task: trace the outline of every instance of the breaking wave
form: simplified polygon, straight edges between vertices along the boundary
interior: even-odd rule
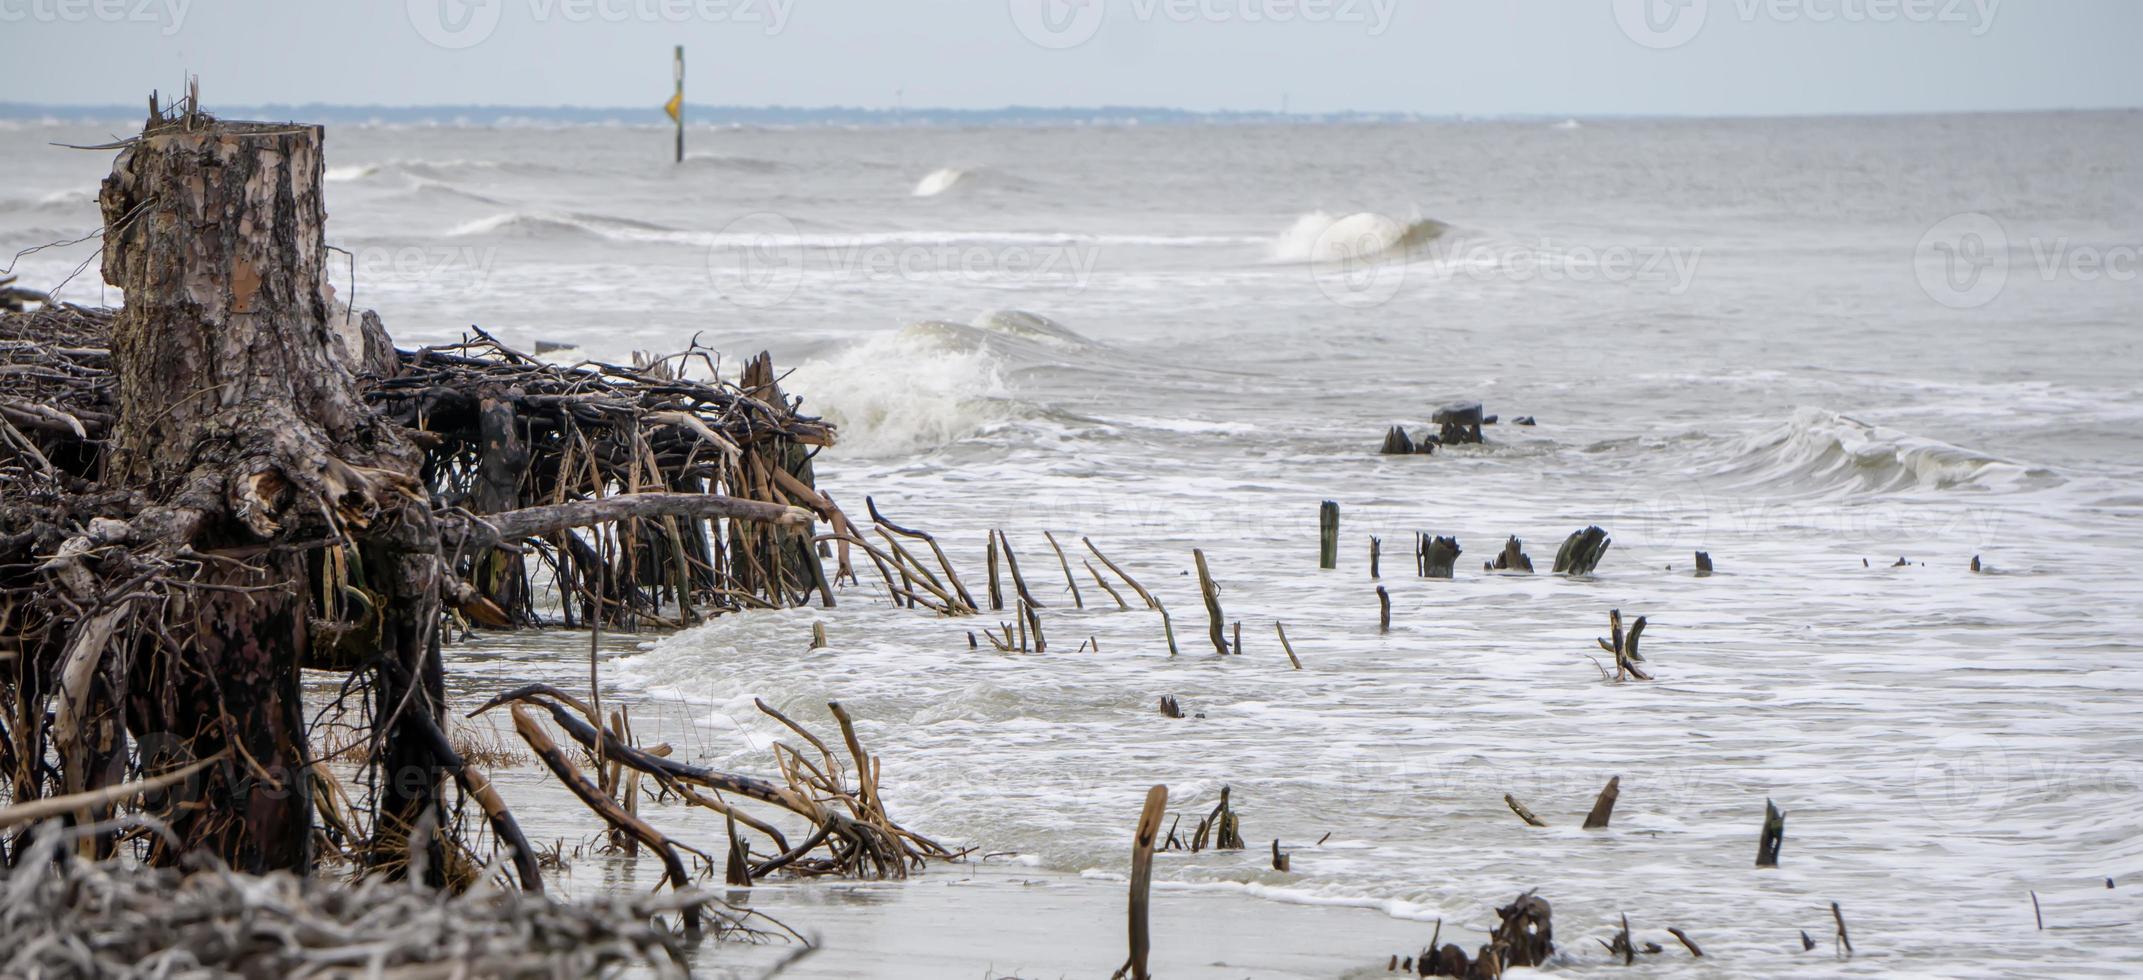
[[[2043,486],[2061,482],[2053,473],[1958,446],[1880,427],[1829,410],[1803,407],[1789,421],[1738,441],[1729,462],[1717,474],[1744,488],[1758,487],[1815,492],[1889,492],[1909,490],[2001,490]]]
[[[1435,219],[1419,217],[1403,221],[1384,214],[1361,212],[1338,216],[1321,211],[1303,215],[1273,242],[1272,257],[1282,261],[1333,262],[1379,258],[1409,258],[1446,235],[1452,227]]]
[[[869,339],[799,367],[790,386],[839,427],[841,452],[873,457],[935,449],[972,437],[997,424],[1046,415],[1046,410],[1016,398],[1009,379],[1024,368],[1065,362],[1068,352],[1099,350],[1101,346],[1047,317],[1023,311],[1003,310],[986,313],[967,324],[945,321],[922,321]]]
[[[924,198],[940,196],[967,181],[971,175],[970,171],[957,168],[942,168],[927,175],[918,183],[912,192],[912,196]]]

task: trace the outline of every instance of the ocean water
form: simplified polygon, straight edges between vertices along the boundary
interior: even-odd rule
[[[609,359],[701,340],[733,357],[772,350],[792,392],[843,427],[842,443],[819,457],[820,481],[858,515],[867,494],[893,519],[934,531],[978,594],[986,529],[1004,528],[1045,608],[1048,652],[1006,656],[968,638],[1007,616],[949,620],[890,606],[866,562],[836,608],[739,615],[621,652],[606,675],[704,762],[765,772],[774,727],[751,708],[758,696],[810,718],[836,698],[858,717],[897,818],[933,836],[1069,875],[1118,877],[1145,788],[1165,782],[1186,833],[1229,786],[1249,849],[1159,858],[1162,896],[1229,891],[1269,904],[1276,933],[1303,902],[1434,923],[1470,950],[1510,896],[1535,887],[1555,904],[1561,975],[1620,975],[1597,944],[1628,914],[1655,974],[2122,975],[2143,961],[2143,384],[2143,114],[1931,118],[1450,123],[1397,126],[696,130],[681,166],[660,128],[331,128],[327,185],[338,286],[407,344],[453,339],[466,327]],[[94,190],[110,155],[48,146],[101,142],[124,127],[47,121],[0,130],[0,256],[95,231]],[[461,693],[485,696],[512,680],[585,678],[585,640],[563,635],[457,648]],[[1402,458],[1376,455],[1385,430],[1471,398],[1502,418],[1483,445]],[[1182,652],[1171,658],[1152,612],[1120,609],[1086,574],[1085,535],[1167,604]],[[1651,683],[1603,681],[1596,644],[1611,610],[1644,617]],[[1191,571],[1193,548],[1206,552],[1243,655],[1216,657]],[[1615,539],[1595,576],[1545,574],[1562,537],[1591,523]],[[1413,577],[1414,533],[1456,536],[1465,549],[1452,582]],[[93,257],[94,240],[20,257],[25,283],[50,286]],[[1751,867],[1766,798],[1788,813],[1781,867]],[[1324,499],[1343,509],[1340,567],[1317,569],[1317,512]],[[1394,953],[1321,934],[1336,976]],[[1480,570],[1514,534],[1543,570],[1528,577]],[[1621,776],[1612,829],[1577,829],[1603,782]],[[116,302],[89,264],[61,293],[78,302]],[[1043,531],[1064,542],[1086,606],[1077,609]],[[1856,958],[1832,958],[1832,901],[1851,925]],[[1528,829],[1502,803],[1508,792],[1553,825]],[[1666,927],[1697,937],[1709,958],[1683,957]],[[1270,870],[1271,841],[1293,852],[1290,873]],[[1378,630],[1378,585],[1391,594],[1392,629]],[[1192,718],[1162,718],[1159,696],[1176,695]],[[1290,670],[1275,622],[1303,661]],[[806,649],[820,620],[833,647]],[[1692,576],[1701,549],[1719,573]]]

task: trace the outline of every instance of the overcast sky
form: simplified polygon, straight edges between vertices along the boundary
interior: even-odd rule
[[[138,105],[152,87],[172,91],[186,72],[199,73],[208,103],[446,104],[640,106],[668,97],[671,45],[688,46],[690,101],[706,104],[989,107],[1123,105],[1250,110],[1345,110],[1483,114],[1756,114],[2132,107],[2143,105],[2143,0],[378,0],[0,0],[0,101],[79,105]]]

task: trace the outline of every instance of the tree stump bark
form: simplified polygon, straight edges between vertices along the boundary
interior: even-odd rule
[[[331,288],[323,275],[322,129],[312,126],[218,121],[190,112],[174,118],[155,117],[118,157],[101,190],[104,278],[127,297],[111,336],[120,407],[106,464],[105,482],[141,489],[152,505],[133,521],[132,537],[183,552],[243,551],[246,561],[206,561],[174,596],[167,622],[179,627],[177,649],[146,650],[135,658],[128,721],[144,745],[144,763],[228,756],[195,787],[195,798],[215,805],[171,807],[168,818],[182,845],[157,859],[200,848],[245,871],[310,868],[312,807],[298,678],[308,639],[308,597],[317,593],[307,548],[280,546],[299,540],[363,534],[380,522],[393,528],[360,549],[365,578],[380,595],[385,650],[428,695],[410,699],[395,683],[378,686],[383,714],[438,711],[437,559],[400,551],[395,545],[437,548],[428,508],[399,506],[406,492],[418,492],[419,452],[363,406],[355,385],[352,352],[329,322]],[[401,760],[416,770],[382,791],[381,810],[410,820],[436,797],[437,769],[425,754]]]

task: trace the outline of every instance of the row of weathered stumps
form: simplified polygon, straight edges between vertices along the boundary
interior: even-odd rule
[[[1388,431],[1380,452],[1386,455],[1432,454],[1439,445],[1484,444],[1483,427],[1497,425],[1499,416],[1485,414],[1482,404],[1477,401],[1460,401],[1440,407],[1432,414],[1431,423],[1437,431],[1426,432],[1417,440],[1410,436],[1404,426],[1395,425]],[[1513,419],[1513,425],[1532,426],[1537,423],[1531,416]]]

